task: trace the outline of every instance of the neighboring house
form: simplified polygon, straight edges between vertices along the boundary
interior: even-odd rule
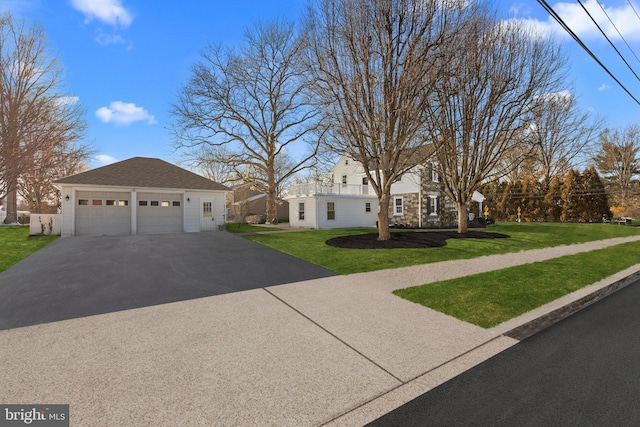
[[[224,226],[225,196],[230,188],[162,160],[153,158],[135,157],[130,159],[80,173],[54,181],[54,185],[61,190],[62,204],[62,236],[77,235],[111,235],[150,234],[174,232],[195,232],[219,229]]]
[[[331,170],[331,183],[312,183],[293,186],[289,189],[290,223],[292,227],[315,228],[369,227],[375,227],[377,221],[378,201],[374,191],[369,186],[363,164],[343,155]],[[433,163],[429,162],[414,168],[402,176],[392,184],[388,216],[390,225],[401,227],[427,227],[454,226],[457,221],[457,207],[444,195],[441,182]],[[477,213],[482,211],[481,203],[485,198],[479,193],[474,193],[474,201],[480,203]]]
[[[228,213],[228,217],[230,221],[243,222],[248,217],[257,217],[261,218],[265,216],[267,210],[266,195],[254,188],[252,184],[247,183],[238,185],[232,187],[233,192],[228,195],[227,199]],[[283,199],[277,198],[277,219],[280,221],[289,219],[289,202]]]

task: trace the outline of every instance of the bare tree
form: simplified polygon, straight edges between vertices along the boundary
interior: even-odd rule
[[[24,21],[16,21],[10,13],[0,14],[0,196],[7,195],[7,216],[4,222],[11,223],[17,221],[17,196],[20,183],[28,181],[34,174],[42,172],[37,169],[55,152],[61,153],[61,147],[65,147],[82,137],[86,125],[81,118],[83,111],[76,102],[69,102],[73,98],[64,93],[61,80],[62,72],[55,56],[47,49],[45,33],[40,27],[27,25]]]
[[[537,96],[534,100],[529,112],[529,127],[526,131],[527,135],[527,141],[539,170],[537,178],[541,179],[544,185],[548,185],[553,175],[563,175],[572,167],[576,166],[576,161],[581,155],[584,161],[590,161],[589,153],[604,122],[602,118],[594,117],[588,112],[582,112],[579,108],[576,98],[568,91],[555,92]]]
[[[315,132],[319,129],[320,117],[313,101],[307,78],[307,68],[302,60],[305,46],[302,38],[298,37],[293,23],[281,21],[268,24],[257,24],[245,32],[245,43],[239,51],[224,50],[219,46],[211,46],[203,52],[201,61],[193,67],[191,79],[182,90],[171,112],[176,120],[172,129],[177,148],[192,148],[198,146],[230,146],[227,161],[251,183],[267,194],[267,222],[277,222],[276,197],[278,188],[283,181],[311,164],[318,146],[318,138]],[[310,144],[310,150],[277,174],[278,158],[301,142]]]
[[[617,130],[606,129],[600,134],[599,138],[600,150],[594,158],[597,168],[612,185],[615,189],[614,198],[616,202],[626,209],[630,207],[630,199],[634,176],[640,175],[640,126],[636,125],[629,125],[623,131]]]
[[[232,185],[241,183],[235,168],[237,167],[228,160],[232,154],[223,146],[216,146],[200,145],[183,153],[180,163],[185,164],[197,171],[202,175],[209,179],[222,184],[228,185]]]
[[[473,194],[481,185],[506,175],[521,162],[517,152],[526,154],[526,150],[517,150],[524,129],[527,125],[526,117],[529,107],[540,94],[557,91],[558,85],[564,78],[565,59],[558,46],[545,39],[535,37],[515,21],[498,21],[493,11],[481,3],[470,3],[471,11],[462,30],[457,32],[457,40],[441,63],[448,76],[440,81],[428,127],[436,147],[436,154],[446,195],[458,206],[458,233],[467,232],[467,206]],[[506,155],[512,155],[511,163],[504,161]]]
[[[368,181],[378,197],[378,216],[379,240],[390,239],[388,212],[391,185],[399,177],[417,165],[424,163],[431,151],[424,149],[426,142],[423,130],[435,85],[439,78],[440,61],[444,51],[452,46],[447,43],[450,30],[455,27],[459,8],[443,6],[447,3],[439,0],[317,0],[309,9],[306,21],[307,32],[310,38],[310,63],[313,71],[312,75],[330,125],[326,141],[335,152],[347,155],[363,165]]]

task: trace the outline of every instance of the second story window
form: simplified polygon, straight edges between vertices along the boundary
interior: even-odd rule
[[[345,185],[347,184],[347,175],[342,175],[342,184]]]

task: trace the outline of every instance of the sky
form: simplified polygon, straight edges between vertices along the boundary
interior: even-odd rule
[[[176,163],[181,156],[173,150],[172,138],[168,130],[172,120],[169,112],[200,53],[208,44],[217,43],[230,47],[240,46],[244,29],[258,20],[282,18],[298,19],[305,8],[306,0],[30,0],[0,0],[0,11],[10,11],[14,16],[42,26],[47,34],[50,49],[57,54],[64,68],[64,82],[70,94],[77,97],[86,111],[84,118],[88,125],[85,142],[96,151],[88,165],[93,168],[136,156],[153,157]],[[550,36],[562,44],[569,59],[571,85],[566,88],[577,97],[581,108],[604,117],[608,127],[621,127],[640,122],[640,106],[558,26],[536,0],[516,1],[500,0],[495,3],[503,19],[518,19],[528,22],[536,31]],[[640,0],[582,0],[636,72],[640,72],[640,44]],[[581,8],[578,1],[553,1],[547,1],[553,8],[625,86],[640,100],[640,82],[617,55]],[[615,24],[611,25],[600,4]],[[616,28],[622,33],[624,40],[616,33]]]

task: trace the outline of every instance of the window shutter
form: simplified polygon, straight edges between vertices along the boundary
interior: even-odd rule
[[[436,197],[436,211],[439,216],[441,213],[441,197]]]
[[[431,214],[431,197],[427,197],[427,202],[426,200],[427,208],[427,214]]]

